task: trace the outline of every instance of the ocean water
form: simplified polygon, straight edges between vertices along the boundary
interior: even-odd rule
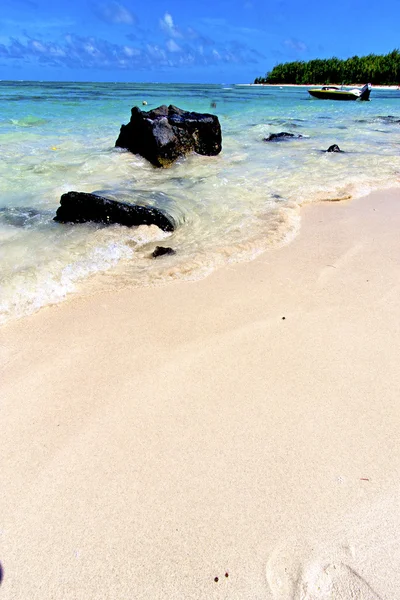
[[[305,88],[222,85],[178,85],[168,84],[0,82],[0,323],[31,313],[48,304],[59,302],[72,294],[83,294],[94,290],[162,284],[179,279],[197,279],[230,262],[251,259],[269,248],[290,242],[299,230],[301,217],[299,208],[303,203],[344,199],[361,196],[374,189],[400,186],[400,90],[372,90],[371,103],[320,101],[310,97]],[[114,147],[121,124],[129,122],[131,106],[141,106],[145,99],[148,110],[163,104],[174,104],[184,109],[217,114],[223,128],[223,152],[217,157],[190,156],[180,160],[169,169],[156,169],[140,157]],[[70,190],[96,192],[108,197],[161,208],[174,217],[179,226],[173,234],[164,234],[156,226],[132,228],[91,224],[73,225],[58,224],[53,221],[61,195]],[[265,143],[264,137],[281,131],[302,134],[302,139]],[[174,247],[177,255],[151,259],[151,252],[159,243]],[[323,151],[335,143],[346,151],[342,154],[328,154]]]

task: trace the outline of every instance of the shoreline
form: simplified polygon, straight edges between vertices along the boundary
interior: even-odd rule
[[[240,86],[278,87],[278,88],[289,87],[298,87],[302,88],[315,87],[319,87],[323,85],[331,85],[340,87],[342,84],[333,83],[327,84],[275,84],[267,83],[263,84],[247,83],[234,84]],[[400,90],[400,86],[396,85],[377,85],[371,84],[373,89],[379,89],[386,90],[384,89]],[[357,87],[361,87],[365,84],[359,83],[353,84],[346,84],[342,86],[348,88]]]
[[[400,459],[397,452],[400,410],[398,406],[400,331],[398,240],[400,191],[379,191],[356,200],[303,205],[301,232],[289,245],[267,251],[253,261],[224,267],[203,280],[74,298],[0,328],[3,425],[0,441],[4,493],[0,501],[0,560],[5,573],[1,590],[4,600],[51,597],[55,600],[82,600],[99,596],[119,600],[124,597],[252,600],[306,598],[396,598],[400,592],[400,563],[397,546]]]
[[[338,203],[358,201],[373,194],[383,194],[387,192],[400,193],[400,179],[398,186],[393,186],[364,190],[356,195],[327,197],[319,200],[304,201],[297,205],[297,217],[296,226],[292,223],[291,227],[283,239],[259,250],[253,250],[253,256],[240,254],[224,264],[219,264],[194,277],[159,280],[148,283],[125,283],[124,287],[115,287],[114,291],[107,285],[105,289],[102,279],[108,275],[107,271],[100,271],[78,282],[76,289],[67,292],[65,296],[57,300],[51,301],[23,314],[14,314],[5,319],[0,321],[0,334],[2,328],[38,314],[43,310],[54,308],[76,301],[99,296],[103,293],[121,293],[143,289],[152,289],[172,285],[198,282],[232,266],[246,264],[255,260],[259,257],[276,251],[293,243],[301,230],[302,216],[305,207],[314,206],[327,203]],[[168,243],[168,240],[159,240],[161,244]]]

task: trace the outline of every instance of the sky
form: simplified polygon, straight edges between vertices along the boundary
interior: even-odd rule
[[[176,82],[211,83],[248,83],[263,75],[279,62],[336,56],[340,58],[371,53],[384,54],[400,46],[400,0],[382,0],[378,3],[371,0],[338,0],[327,2],[316,0],[134,0],[0,0],[0,80]]]

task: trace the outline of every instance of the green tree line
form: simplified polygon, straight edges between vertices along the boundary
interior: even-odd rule
[[[377,85],[400,85],[400,51],[396,49],[385,55],[379,55],[371,54],[360,57],[356,56],[343,60],[333,57],[329,59],[317,59],[306,62],[300,61],[281,63],[277,65],[263,77],[257,77],[253,83],[286,84],[342,84],[371,83]]]

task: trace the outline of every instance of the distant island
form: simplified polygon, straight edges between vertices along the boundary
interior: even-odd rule
[[[329,59],[318,59],[307,61],[296,61],[277,64],[274,68],[263,77],[259,77],[254,80],[254,84],[342,84],[371,83],[377,85],[400,85],[400,51],[396,49],[385,55],[378,55],[372,54],[361,57],[356,56],[343,60],[333,57]]]

